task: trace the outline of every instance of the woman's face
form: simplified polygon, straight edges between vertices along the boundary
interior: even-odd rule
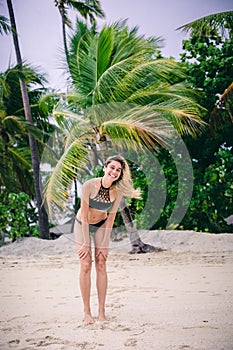
[[[111,178],[111,181],[115,181],[118,180],[122,172],[122,166],[120,162],[113,160],[109,162],[111,163],[106,164],[108,165],[104,167],[104,172],[106,177]]]

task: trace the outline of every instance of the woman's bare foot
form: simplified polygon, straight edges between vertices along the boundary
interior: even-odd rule
[[[85,313],[84,316],[84,320],[85,324],[93,324],[94,322],[94,320],[91,314],[89,313]]]
[[[98,320],[104,322],[104,321],[108,321],[108,319],[106,317],[104,311],[103,313],[99,313],[98,318]]]

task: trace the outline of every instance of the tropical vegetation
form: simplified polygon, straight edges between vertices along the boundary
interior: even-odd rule
[[[131,221],[131,232],[138,245],[142,244],[137,233],[135,224],[140,228],[164,229],[170,227],[210,232],[231,232],[232,228],[225,219],[232,214],[233,189],[232,184],[233,169],[232,154],[232,98],[233,92],[232,73],[232,12],[211,15],[180,28],[188,31],[191,35],[184,43],[180,62],[160,56],[160,38],[146,38],[139,35],[137,28],[129,28],[125,20],[96,30],[96,18],[105,16],[98,1],[89,2],[67,1],[55,1],[62,19],[64,46],[69,74],[66,93],[47,92],[43,87],[43,76],[22,61],[17,45],[17,33],[12,14],[10,23],[5,17],[0,16],[0,34],[13,33],[18,57],[18,65],[0,73],[0,164],[1,168],[0,183],[1,211],[0,222],[2,238],[7,234],[14,240],[27,234],[49,238],[48,224],[44,231],[38,223],[42,201],[37,197],[41,192],[32,174],[38,173],[39,160],[42,155],[42,162],[50,164],[49,179],[45,188],[45,196],[50,213],[59,216],[59,208],[70,210],[73,216],[79,206],[78,185],[91,176],[101,174],[101,166],[106,156],[117,151],[124,154],[130,162],[135,186],[143,188],[142,200],[127,200],[126,209]],[[185,164],[178,169],[171,150],[175,139],[187,146],[193,171],[193,192],[187,203],[185,193],[188,187]],[[78,21],[68,44],[65,27],[70,25],[67,10],[70,6],[91,23]],[[186,215],[177,223],[172,216],[174,208],[187,206]],[[156,203],[145,210],[150,190],[157,194]],[[154,170],[148,163],[147,151],[158,165]],[[118,227],[128,219],[120,215],[116,218]],[[69,201],[71,191],[76,201]],[[144,163],[147,175],[139,165]]]
[[[104,18],[104,13],[101,7],[99,0],[86,0],[82,1],[72,0],[54,0],[54,4],[58,9],[61,17],[63,41],[67,64],[69,65],[69,53],[67,41],[67,37],[66,28],[72,28],[71,22],[68,16],[68,9],[76,10],[79,15],[87,21],[88,19],[92,25],[96,25],[96,17],[100,18]]]
[[[206,107],[207,111],[204,117],[209,126],[205,133],[195,142],[191,139],[185,140],[193,160],[193,165],[195,180],[195,187],[192,201],[183,223],[184,227],[191,228],[192,225],[196,230],[200,230],[214,232],[232,232],[232,225],[227,225],[226,218],[232,215],[233,201],[232,203],[233,193],[232,181],[233,179],[232,156],[233,148],[233,125],[232,121],[233,105],[233,29],[232,25],[233,21],[233,11],[211,15],[187,25],[182,29],[191,30],[190,38],[182,43],[184,51],[181,55],[181,60],[186,64],[189,71],[188,79],[195,88],[203,91],[201,104]],[[199,208],[202,208],[201,213]]]
[[[124,21],[108,26],[104,26],[98,34],[82,26],[81,36],[79,29],[72,41],[72,48],[70,56],[70,68],[73,90],[68,93],[66,99],[62,99],[53,110],[53,115],[63,131],[65,141],[62,156],[58,160],[46,187],[45,196],[51,213],[54,209],[57,213],[57,206],[63,208],[69,196],[67,191],[80,172],[89,162],[89,158],[95,159],[95,166],[101,163],[106,152],[110,153],[115,146],[124,151],[132,149],[137,150],[149,149],[153,151],[158,147],[169,147],[169,138],[174,140],[176,129],[179,133],[197,135],[204,123],[199,118],[201,108],[196,101],[194,92],[184,83],[185,73],[180,64],[171,59],[166,59],[159,57],[158,46],[158,39],[151,38],[147,40],[137,34],[137,28],[130,30]],[[102,147],[106,148],[104,153]]]

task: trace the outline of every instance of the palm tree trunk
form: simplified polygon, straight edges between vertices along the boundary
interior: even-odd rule
[[[66,33],[65,22],[63,16],[62,19],[62,29],[63,39],[64,47],[66,58],[67,64],[69,68],[69,55],[67,42]]]
[[[62,32],[63,42],[66,59],[66,61],[69,68],[69,55],[67,42],[66,31],[65,14],[65,1],[55,1],[55,6],[57,6],[61,16],[62,26]]]
[[[128,206],[126,204],[125,200],[123,199],[120,205],[120,210],[127,232],[129,236],[132,247],[132,249],[130,252],[130,254],[146,253],[150,252],[161,251],[161,249],[150,245],[143,242],[142,241],[140,237],[134,222]]]
[[[33,135],[29,132],[29,143],[31,155],[32,163],[34,184],[38,211],[39,223],[40,237],[45,239],[49,239],[49,230],[48,217],[45,208],[43,204],[42,199],[40,188],[40,184],[39,155],[37,144],[35,139]],[[11,0],[7,0],[8,9],[10,18],[11,26],[13,30],[13,39],[15,48],[17,63],[20,66],[22,66],[22,61],[18,39],[15,20],[13,8]],[[23,104],[24,108],[25,118],[29,123],[33,124],[28,94],[26,84],[20,78],[20,85],[22,96]]]
[[[0,233],[1,241],[0,242],[0,246],[3,246],[5,242],[5,232],[2,230]]]

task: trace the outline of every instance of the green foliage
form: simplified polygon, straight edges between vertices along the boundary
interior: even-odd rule
[[[173,137],[174,128],[181,134],[190,134],[194,136],[201,132],[204,124],[199,116],[202,109],[197,101],[197,97],[184,81],[186,76],[183,65],[172,59],[162,59],[157,56],[159,39],[155,38],[146,39],[138,35],[137,28],[129,29],[126,24],[126,20],[109,26],[104,26],[98,34],[81,27],[81,36],[79,31],[73,40],[70,58],[70,72],[73,85],[73,102],[70,93],[60,101],[54,109],[53,114],[63,134],[64,146],[63,155],[58,160],[46,185],[45,196],[51,216],[53,211],[53,205],[64,207],[69,196],[67,190],[79,172],[85,169],[93,146],[97,144],[101,154],[102,142],[107,141],[114,147],[119,146],[125,149],[149,149],[153,150],[161,144],[163,148]]]
[[[40,108],[38,103],[44,89],[37,89],[29,92],[29,97],[31,105],[31,111],[35,123],[32,125],[26,122],[24,115],[22,97],[20,89],[19,78],[23,79],[28,85],[41,84],[44,82],[43,77],[35,70],[24,64],[22,70],[17,66],[8,69],[4,72],[0,72],[0,166],[1,170],[0,179],[0,186],[4,186],[5,190],[10,193],[13,187],[16,193],[21,192],[27,192],[32,200],[34,196],[33,178],[31,168],[31,157],[28,139],[28,132],[30,132],[37,138],[40,154],[43,150],[44,144],[48,139],[49,134],[55,129],[49,122],[48,117]]]
[[[209,37],[195,35],[191,37],[191,39],[183,41],[183,48],[185,51],[181,55],[181,61],[188,63],[189,76],[189,80],[193,85],[193,86],[203,90],[205,99],[205,106],[211,111],[213,108],[216,101],[216,94],[222,94],[227,87],[231,84],[233,77],[233,38],[232,36],[224,40],[216,33]]]
[[[165,229],[168,227],[177,227],[176,219],[171,217],[177,205],[182,209],[187,207],[189,203],[187,203],[187,186],[189,186],[186,177],[187,173],[186,168],[186,163],[184,162],[177,163],[174,158],[176,155],[172,155],[168,150],[160,148],[160,150],[154,154],[153,158],[146,159],[146,156],[141,156],[138,160],[139,164],[143,164],[144,172],[140,171],[137,168],[133,173],[135,187],[140,187],[143,192],[142,200],[135,199],[131,200],[131,209],[137,223],[137,228],[161,229]],[[179,191],[179,199],[177,204],[178,193]],[[177,166],[179,167],[179,173],[178,175]]]
[[[180,27],[176,30],[182,30],[186,32],[189,32],[191,37],[196,35],[200,37],[210,37],[217,34],[223,38],[226,38],[232,35],[233,11],[225,11],[227,12],[222,12],[208,15]]]
[[[187,186],[193,185],[186,180],[186,163],[179,165],[179,177],[177,170],[177,165],[169,152],[162,148],[155,156],[158,161],[158,165],[153,167],[145,164],[145,156],[138,157],[138,164],[144,164],[146,170],[146,174],[132,164],[130,168],[135,187],[140,187],[143,191],[142,200],[132,199],[128,202],[132,214],[137,224],[137,228],[166,229],[168,223],[176,205],[183,207],[187,206],[188,209],[185,216],[176,229],[195,230],[201,232],[211,232],[215,233],[228,232],[232,232],[232,227],[226,223],[225,219],[232,214],[233,202],[233,165],[232,148],[228,148],[222,145],[214,155],[212,163],[202,172],[199,163],[193,161],[193,171],[194,175],[193,192],[192,198],[186,198]],[[155,195],[150,199],[147,193],[152,193]],[[178,190],[180,200],[177,202]],[[173,223],[171,220],[170,226],[171,228]]]
[[[180,227],[186,229],[194,229],[198,231],[217,232],[231,232],[233,228],[226,224],[224,219],[232,214],[232,156],[233,142],[232,135],[233,131],[232,116],[233,109],[232,96],[233,62],[233,41],[232,32],[233,28],[232,23],[232,12],[213,15],[190,24],[187,29],[193,28],[190,39],[183,41],[183,47],[184,51],[181,55],[181,59],[187,66],[189,74],[188,79],[195,89],[203,90],[202,103],[207,109],[207,113],[203,117],[209,124],[209,130],[195,141],[188,137],[185,138],[188,149],[193,160],[194,178],[194,187],[192,200],[190,204],[188,212],[182,222]],[[221,105],[217,103],[221,95],[222,100]]]
[[[233,202],[233,162],[232,149],[228,149],[223,144],[215,154],[215,159],[213,163],[207,166],[204,173],[200,172],[199,164],[194,165],[195,184],[194,188],[192,201],[184,219],[181,224],[186,229],[194,229],[198,231],[214,232],[218,233],[225,232],[232,232],[232,228],[223,220],[232,214]]]
[[[0,35],[3,35],[5,32],[5,34],[9,34],[12,30],[10,26],[9,21],[5,16],[0,15]]]
[[[21,237],[28,236],[32,236],[39,237],[39,233],[37,225],[37,215],[34,207],[30,206],[30,200],[29,195],[23,192],[17,193],[10,192],[8,195],[1,193],[0,212],[0,221],[1,233],[10,237],[14,241]]]
[[[102,18],[105,16],[103,11],[99,0],[76,1],[74,0],[65,0],[61,1],[55,0],[54,1],[55,6],[59,8],[58,9],[62,17],[64,22],[66,26],[72,27],[70,21],[68,17],[68,8],[73,9],[77,11],[86,21],[89,19],[90,23],[95,24],[96,22],[96,17]]]

